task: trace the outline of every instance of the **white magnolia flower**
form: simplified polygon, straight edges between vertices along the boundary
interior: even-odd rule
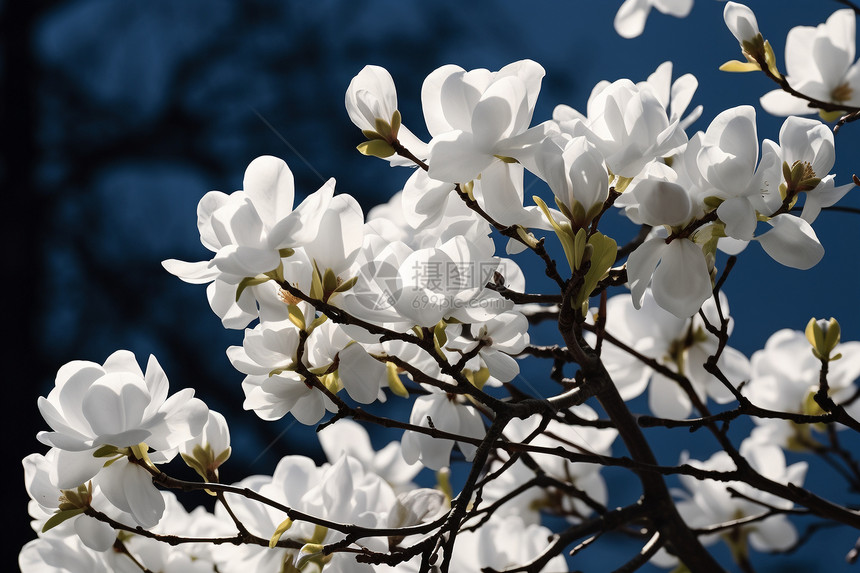
[[[524,315],[516,311],[509,311],[500,314],[483,323],[470,325],[470,335],[448,340],[446,348],[455,350],[462,354],[467,354],[478,347],[478,354],[489,370],[490,375],[502,382],[510,382],[519,372],[519,365],[513,357],[521,352],[528,344],[529,339],[528,330],[528,321]]]
[[[578,498],[553,488],[531,487],[500,507],[496,515],[506,517],[516,515],[527,524],[540,522],[540,510],[561,514],[574,521],[591,515],[593,508]],[[568,425],[552,419],[543,432],[531,439],[528,443],[537,446],[549,448],[561,447],[574,452],[598,455],[611,455],[611,446],[619,433],[613,428],[604,429],[582,425]],[[573,462],[554,455],[532,453],[531,458],[545,474],[580,490],[597,503],[606,504],[608,497],[608,492],[598,464]],[[535,471],[519,460],[484,487],[483,503],[492,504],[535,477]],[[540,425],[540,417],[536,415],[524,420],[513,420],[505,427],[504,436],[512,442],[524,442]],[[598,414],[586,404],[570,408],[568,414],[583,420],[597,420]],[[499,468],[508,456],[502,453],[502,459],[493,464],[491,471]]]
[[[652,7],[665,14],[680,18],[686,17],[692,8],[694,0],[625,0],[615,16],[614,26],[617,33],[624,38],[633,38],[642,34],[648,16]]]
[[[303,248],[309,260],[313,262],[323,275],[328,269],[332,271],[340,283],[351,278],[348,272],[363,242],[364,215],[359,204],[352,196],[344,194],[333,198],[319,221],[319,228],[323,231],[310,243]]]
[[[489,568],[501,571],[528,563],[538,557],[546,550],[552,535],[549,529],[537,523],[528,524],[515,516],[507,516],[499,519],[492,518],[476,531],[465,531],[458,534],[454,547],[451,570],[460,571],[479,571]],[[556,555],[543,568],[534,571],[556,572],[569,570],[563,555]]]
[[[319,480],[323,472],[311,459],[303,456],[294,455],[282,458],[271,476],[259,475],[248,477],[233,485],[238,487],[247,488],[299,511],[308,509],[302,498]],[[246,573],[250,571],[280,571],[285,562],[293,562],[296,557],[297,550],[282,548],[270,549],[247,545],[224,547],[219,551],[219,571],[226,573]],[[245,497],[228,493],[226,496],[232,511],[251,533],[265,539],[270,539],[278,527],[283,523],[287,516],[268,505],[257,503]],[[313,524],[296,520],[284,535],[294,539],[311,539],[314,534]],[[215,509],[215,516],[222,520],[232,521],[229,515],[219,503]]]
[[[280,461],[272,476],[252,476],[235,485],[251,489],[269,498],[294,509],[336,522],[367,527],[386,527],[388,514],[398,501],[390,486],[376,474],[366,471],[360,461],[347,455],[340,458],[332,465],[317,467],[311,459],[301,456],[287,456]],[[219,564],[219,570],[231,573],[254,571],[280,571],[285,562],[303,570],[316,570],[323,567],[322,556],[314,553],[320,545],[341,541],[345,534],[297,519],[281,536],[281,540],[292,540],[305,545],[300,550],[283,548],[272,549],[247,545],[232,549],[230,558]],[[227,494],[230,505],[236,515],[252,534],[269,539],[287,517],[283,512],[240,496]],[[325,571],[372,573],[374,569],[368,565],[356,563],[354,555],[346,554],[330,561],[326,558]],[[375,551],[388,551],[388,538],[364,538],[356,540],[354,547],[363,546]],[[225,512],[218,506],[215,514],[229,520]],[[316,563],[303,569],[306,562]]]
[[[699,480],[691,476],[681,475],[680,480],[691,494],[677,502],[678,511],[689,527],[696,528],[711,526],[768,513],[768,507],[790,510],[795,504],[775,495],[764,492],[744,482],[730,481]],[[735,544],[734,550],[744,551],[746,538],[754,549],[765,552],[779,551],[791,547],[798,538],[797,532],[785,514],[777,514],[762,520],[753,522],[739,527],[737,531],[743,541],[734,541],[730,535],[722,535],[729,544]],[[740,453],[755,470],[767,478],[780,483],[802,486],[807,468],[807,462],[798,462],[787,466],[784,454],[778,447],[747,439],[741,444]],[[703,462],[696,460],[681,460],[697,468],[715,471],[732,471],[736,467],[727,453],[721,450]],[[677,565],[677,559],[662,551],[653,562],[666,567]],[[710,545],[720,539],[720,533],[699,536],[703,544]],[[732,495],[729,488],[739,492],[741,496]]]
[[[538,173],[547,183],[558,201],[567,211],[566,215],[576,227],[586,227],[599,212],[609,193],[609,181],[607,169],[602,155],[596,146],[583,136],[571,138],[561,137],[545,139],[538,147],[535,159],[538,169]]]
[[[277,271],[285,251],[313,242],[317,237],[321,222],[328,209],[334,190],[334,179],[330,180],[293,210],[294,194],[293,176],[286,163],[276,157],[262,156],[251,162],[246,170],[242,191],[237,191],[229,195],[216,191],[206,194],[198,205],[198,227],[203,245],[215,253],[211,260],[192,263],[171,259],[161,262],[165,269],[187,282],[198,284],[213,282],[222,283],[220,289],[232,294],[234,303],[237,288],[243,279]],[[219,298],[210,292],[210,300],[217,298],[219,303],[212,306],[223,320],[227,312],[232,312],[228,294]],[[254,306],[252,299],[244,303],[245,315]]]
[[[56,475],[56,467],[59,457],[59,450],[52,448],[46,455],[32,454],[23,459],[25,485],[27,492],[38,508],[30,507],[31,516],[35,518],[34,528],[41,530],[48,518],[59,510],[61,505],[65,506],[69,497],[94,505],[101,511],[122,520],[121,512],[112,507],[106,507],[105,501],[97,485],[91,486],[92,494],[85,493],[89,488],[72,488],[71,493],[66,493],[51,480],[52,474]],[[49,530],[50,535],[76,535],[89,548],[98,552],[104,552],[113,546],[118,533],[109,525],[84,514],[80,514]]]
[[[813,355],[811,346],[803,332],[783,329],[773,334],[767,341],[765,348],[754,353],[751,359],[751,378],[742,390],[755,405],[768,409],[803,414],[822,414],[821,410],[813,396],[819,389],[820,361]],[[842,354],[842,358],[830,363],[828,375],[829,396],[836,403],[847,403],[846,410],[856,418],[860,415],[860,403],[856,400],[848,403],[857,390],[855,383],[860,376],[860,341],[840,343],[834,350],[834,354]],[[803,441],[809,444],[809,426],[797,426],[785,420],[769,419],[754,419],[759,426],[767,428],[758,435],[766,434],[782,447],[802,446]]]
[[[389,123],[397,108],[397,97],[393,79],[387,70],[379,66],[367,65],[351,80],[346,92],[345,105],[350,119],[359,129],[375,131],[377,118]]]
[[[50,536],[43,536],[28,543],[23,547],[18,557],[18,563],[21,573],[115,573],[115,569],[107,563],[105,554],[88,548],[81,539],[75,536],[62,537]]]
[[[210,472],[217,472],[218,467],[228,459],[231,453],[230,435],[226,420],[223,415],[210,409],[208,419],[200,434],[185,442],[180,448],[180,453],[189,465],[201,474],[204,479],[211,480]]]
[[[392,127],[394,114],[398,111],[396,89],[390,73],[383,67],[368,64],[351,80],[345,95],[345,106],[351,121],[362,131],[377,132],[376,120],[380,120]],[[392,134],[401,144],[418,158],[427,158],[427,145],[421,141],[405,126],[400,125],[396,133]],[[412,165],[411,160],[393,154],[388,159],[392,165]]]
[[[289,320],[278,323],[267,323],[258,325],[253,329],[246,329],[243,346],[232,346],[227,349],[227,355],[234,367],[246,376],[241,385],[246,397],[243,408],[255,411],[263,420],[278,420],[290,411],[303,424],[315,424],[323,417],[328,402],[320,391],[306,383],[303,377],[294,371],[300,336],[298,328]],[[310,313],[304,312],[306,319]]]
[[[711,123],[703,137],[696,156],[697,167],[707,187],[704,193],[722,200],[716,213],[725,225],[726,234],[740,240],[752,240],[756,226],[756,213],[758,209],[765,210],[761,202],[762,172],[756,170],[759,152],[754,108],[750,106],[740,106],[723,111]]]
[[[851,183],[837,187],[834,182],[835,177],[829,173],[835,162],[835,148],[832,130],[818,120],[789,116],[780,129],[779,144],[782,160],[790,167],[798,163],[804,166],[803,179],[820,179],[819,183],[811,189],[804,190],[805,199],[801,218],[812,225],[822,208],[831,206],[840,200],[855,185]]]
[[[499,259],[492,256],[493,248],[492,243],[470,241],[466,236],[458,234],[437,247],[416,250],[407,257],[398,269],[399,293],[394,302],[395,309],[418,325],[432,327],[444,318],[452,317],[467,323],[486,321],[498,314],[510,309],[513,305],[496,292],[485,288],[499,264]]]
[[[694,75],[690,73],[685,74],[672,81],[672,73],[673,65],[671,61],[666,61],[658,66],[654,73],[649,76],[646,81],[637,83],[637,87],[641,89],[646,86],[652,90],[667,111],[670,123],[679,122],[679,126],[685,130],[701,116],[704,106],[696,106],[685,118],[684,115],[698,86],[698,81]]]
[[[433,388],[430,394],[418,397],[414,403],[410,418],[410,424],[428,428],[431,424],[437,429],[454,434],[480,439],[485,435],[485,429],[479,413],[474,408],[459,401],[456,395],[450,395]],[[446,439],[437,439],[423,433],[406,430],[401,441],[404,459],[411,464],[420,461],[424,466],[434,470],[439,470],[448,466],[454,442]],[[471,443],[458,441],[457,444],[467,460],[471,460],[478,448]]]
[[[433,136],[429,149],[429,176],[434,179],[453,183],[468,183],[501,157],[510,157],[523,161],[526,148],[542,140],[546,133],[549,124],[529,128],[545,70],[540,65],[530,60],[522,60],[508,65],[496,72],[483,69],[467,71],[455,65],[446,65],[434,71],[426,78],[422,88],[422,103],[428,130]]]
[[[785,50],[786,80],[797,91],[818,100],[839,105],[860,106],[860,61],[854,62],[856,46],[855,34],[856,16],[852,9],[842,9],[833,13],[826,22],[815,27],[799,25],[788,32]],[[802,115],[812,113],[815,109],[809,107],[808,102],[778,89],[770,92],[761,98],[761,105],[767,111],[775,115]]]
[[[646,241],[629,255],[627,264],[628,282],[631,290],[633,304],[639,309],[649,284],[656,303],[679,318],[684,319],[694,314],[711,295],[712,287],[709,266],[700,246],[688,237],[677,237],[667,243],[665,235],[661,233]],[[654,226],[679,227],[693,219],[694,207],[686,188],[670,181],[654,179],[645,179],[638,182],[633,192],[638,206],[637,219],[642,223]]]
[[[358,423],[349,419],[342,419],[318,432],[320,443],[329,461],[333,463],[342,457],[348,455],[360,461],[364,466],[366,471],[372,472],[380,476],[393,487],[395,491],[404,491],[413,487],[412,480],[420,470],[420,466],[407,464],[402,455],[400,443],[394,440],[378,451],[373,449],[367,431]]]
[[[85,361],[72,361],[59,369],[54,387],[47,398],[40,397],[38,403],[40,411],[53,431],[38,433],[38,439],[44,444],[72,452],[86,451],[107,444],[121,449],[143,443],[158,451],[169,452],[200,432],[206,421],[208,410],[203,402],[193,397],[193,389],[184,389],[168,398],[168,379],[154,356],[150,356],[145,376],[131,352],[120,350],[110,355],[103,365]]]
[[[723,384],[704,369],[704,364],[718,347],[718,339],[705,329],[699,314],[690,319],[680,319],[659,307],[650,292],[646,290],[641,309],[636,310],[629,295],[616,295],[607,301],[606,329],[617,339],[642,354],[687,377],[701,401],[709,397],[720,404],[733,400],[733,395]],[[623,399],[628,400],[639,396],[649,386],[649,407],[656,416],[671,418],[686,418],[693,408],[690,399],[676,382],[653,370],[626,352],[609,343],[603,346],[604,362]],[[749,378],[749,362],[743,354],[731,347],[725,347],[717,365],[734,385]],[[701,308],[711,324],[719,324],[719,318],[713,298],[709,298]],[[721,292],[721,306],[724,316],[728,316],[728,302]],[[730,319],[728,329],[731,334],[733,323]]]
[[[724,20],[729,30],[741,45],[745,42],[752,42],[760,33],[756,18],[752,10],[745,5],[730,1],[726,3],[723,14]]]
[[[602,81],[596,85],[588,100],[586,116],[565,105],[556,106],[552,116],[561,131],[574,137],[584,136],[594,143],[603,155],[607,166],[613,174],[624,177],[635,177],[649,162],[672,155],[687,142],[687,137],[677,118],[670,121],[664,105],[650,86],[638,86],[628,79],[622,79],[611,83]]]

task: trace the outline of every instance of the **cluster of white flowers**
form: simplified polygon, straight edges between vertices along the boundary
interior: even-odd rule
[[[207,193],[197,205],[197,227],[213,258],[199,262],[163,261],[164,268],[186,282],[206,284],[209,303],[226,328],[245,329],[243,345],[226,350],[232,365],[243,375],[244,407],[268,421],[287,415],[312,426],[333,412],[334,422],[319,433],[330,462],[319,467],[307,457],[285,456],[271,476],[250,476],[231,487],[218,484],[218,468],[231,455],[228,423],[185,389],[168,397],[168,380],[154,357],[143,372],[131,352],[117,351],[102,364],[67,363],[38,407],[50,429],[38,437],[50,450],[23,460],[34,525],[42,533],[19,554],[22,571],[384,571],[417,572],[431,550],[409,551],[428,542],[443,544],[463,526],[445,557],[452,571],[518,566],[543,554],[551,534],[541,523],[541,511],[581,523],[610,502],[600,465],[553,453],[568,452],[598,460],[610,456],[621,426],[606,425],[583,400],[565,402],[584,382],[567,380],[545,409],[501,413],[522,397],[512,390],[524,355],[570,351],[532,347],[528,331],[536,302],[591,329],[576,340],[596,347],[621,399],[633,400],[648,388],[651,413],[678,421],[709,400],[725,405],[745,395],[759,409],[817,416],[821,363],[831,360],[830,397],[859,414],[854,381],[860,374],[860,342],[823,348],[821,340],[784,329],[751,359],[725,344],[732,329],[725,295],[713,296],[719,251],[737,255],[753,240],[778,263],[803,270],[815,266],[825,253],[810,225],[853,186],[835,184],[833,133],[819,121],[788,116],[776,141],[759,140],[754,107],[742,106],[719,112],[703,132],[686,133],[703,108],[686,113],[698,84],[690,73],[672,81],[672,63],[663,63],[646,81],[617,80],[596,85],[582,113],[567,105],[556,106],[551,120],[531,125],[545,69],[527,59],[493,71],[446,65],[428,74],[420,93],[429,142],[402,126],[393,79],[383,67],[367,66],[352,80],[344,97],[349,117],[367,138],[358,150],[413,170],[400,193],[365,216],[355,197],[337,193],[332,179],[296,206],[293,173],[284,161],[266,155],[249,163],[241,191]],[[784,513],[794,503],[741,482],[686,477],[678,512],[692,529],[775,513],[726,530],[730,543],[750,542],[758,550],[786,549],[798,536]],[[841,10],[818,28],[798,28],[789,33],[788,72],[793,86],[822,101],[857,105],[853,17]],[[763,417],[738,452],[772,483],[802,485],[806,465],[786,465],[781,448],[808,448],[813,438],[787,419]],[[528,298],[524,273],[511,256],[528,249],[547,259],[540,231],[555,233],[569,267],[547,267],[563,294],[548,299]],[[412,405],[401,439],[376,452],[362,426],[346,418],[392,395]],[[214,514],[199,508],[189,514],[165,488],[178,484],[158,467],[179,454],[220,501]],[[492,478],[460,499],[444,484],[455,444],[468,462],[486,442],[491,437],[514,448],[482,453],[480,464]],[[768,53],[751,10],[729,1],[725,20],[753,66]],[[684,17],[693,1],[627,0],[615,23],[624,37],[640,34],[649,7]],[[649,234],[616,261],[616,242],[596,229],[603,212],[614,207]],[[558,209],[525,198],[525,171],[546,182]],[[735,470],[728,451],[689,466],[714,472]],[[441,472],[438,489],[418,488],[412,481],[422,467]],[[613,296],[589,312],[591,297],[625,281],[630,292]],[[784,96],[768,95],[762,103],[776,114],[790,109]],[[540,570],[567,569],[557,551]],[[508,238],[506,253],[497,255],[493,230]],[[666,551],[655,552],[661,565],[677,562]]]

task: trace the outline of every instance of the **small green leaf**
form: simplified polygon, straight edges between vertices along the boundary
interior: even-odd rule
[[[322,300],[327,300],[331,295],[337,289],[338,285],[338,279],[335,273],[330,269],[326,269],[323,275],[322,283],[323,285],[324,299]]]
[[[231,454],[232,449],[228,446],[225,450],[220,453],[215,459],[215,468],[219,467],[228,460]]]
[[[446,331],[447,323],[443,320],[435,325],[434,330],[434,335],[436,339],[439,346],[444,347],[447,342],[447,335]]]
[[[354,277],[343,282],[335,288],[334,293],[340,293],[345,292],[349,290],[357,283],[358,277]]]
[[[719,68],[720,71],[729,72],[745,72],[760,71],[761,67],[757,63],[747,62],[741,62],[736,60],[732,60],[722,64]]]
[[[320,315],[312,321],[312,323],[308,326],[306,330],[308,333],[312,332],[315,328],[324,323],[328,318],[324,315]]]
[[[278,526],[269,541],[269,548],[272,548],[276,547],[282,535],[292,526],[293,522],[290,518],[287,518]]]
[[[390,128],[392,139],[396,139],[398,135],[401,124],[402,119],[399,110],[395,110],[392,115],[390,124]]]
[[[558,208],[566,218],[570,221],[574,221],[574,215],[565,203],[564,203],[556,196],[555,201]]]
[[[539,196],[533,196],[534,201],[544,214],[552,226],[562,245],[571,269],[575,269],[573,256],[574,246],[572,232],[569,225],[561,226],[552,216],[545,202]]]
[[[379,140],[384,138],[378,133],[372,130],[362,130],[363,135],[369,140]]]
[[[387,158],[395,154],[395,150],[393,148],[388,142],[381,139],[375,139],[361,143],[357,146],[357,150],[364,155],[368,156],[372,156],[380,158]]]
[[[121,454],[117,448],[112,445],[107,444],[98,448],[92,455],[97,458],[110,457]]]
[[[482,390],[484,386],[491,376],[488,368],[484,366],[477,371],[468,370],[464,370],[464,375],[471,384],[479,390]]]
[[[528,232],[525,228],[520,225],[516,225],[516,230],[517,234],[522,241],[531,249],[537,248],[538,244],[538,240],[532,233]]]
[[[845,113],[844,111],[829,111],[819,110],[819,115],[822,120],[826,122],[834,122],[839,120]]]
[[[588,240],[588,246],[592,249],[589,269],[584,278],[584,281],[575,302],[575,309],[586,303],[592,292],[596,287],[599,282],[606,274],[614,263],[617,252],[617,244],[615,240],[596,231]]]
[[[380,118],[375,118],[375,124],[376,132],[387,142],[393,141],[392,128],[388,121]]]
[[[402,382],[399,375],[397,366],[391,362],[386,363],[387,379],[389,389],[396,395],[403,398],[409,398],[409,393]]]
[[[319,270],[314,260],[310,293],[310,297],[317,300],[323,300],[323,296],[324,292],[322,281]]]
[[[302,311],[298,306],[293,304],[287,305],[288,311],[288,316],[290,321],[300,330],[304,330],[306,324],[304,315]]]
[[[238,301],[246,288],[259,285],[264,283],[270,280],[270,277],[263,275],[258,275],[254,277],[246,277],[241,280],[237,286],[235,301],[239,302]]]
[[[772,47],[768,41],[764,41],[765,60],[767,64],[769,70],[777,79],[781,79],[782,75],[778,68],[775,55]]]
[[[74,509],[68,509],[59,511],[50,517],[45,523],[41,531],[44,533],[67,520],[77,516],[85,512],[86,508],[76,508]]]

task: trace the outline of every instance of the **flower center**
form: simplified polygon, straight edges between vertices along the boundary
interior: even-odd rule
[[[301,299],[283,289],[278,289],[278,296],[285,304],[292,305],[297,305],[301,302]],[[294,287],[298,288],[297,283]]]
[[[840,103],[847,101],[851,99],[853,95],[853,89],[847,81],[833,89],[831,93],[831,97],[832,101]]]

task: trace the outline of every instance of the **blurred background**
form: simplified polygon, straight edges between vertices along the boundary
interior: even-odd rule
[[[423,78],[443,63],[495,70],[517,59],[533,58],[547,69],[533,122],[545,121],[559,102],[583,110],[592,86],[601,79],[643,81],[662,61],[673,60],[676,76],[693,71],[701,84],[692,105],[704,104],[704,114],[692,129],[703,129],[722,109],[752,103],[773,86],[760,74],[727,74],[716,71],[721,62],[741,57],[737,43],[722,23],[723,2],[698,0],[689,18],[680,21],[653,11],[642,37],[624,41],[611,26],[621,0],[584,0],[476,3],[454,1],[410,2],[319,0],[312,2],[197,0],[126,3],[107,0],[0,0],[0,58],[2,233],[8,263],[2,266],[8,333],[2,352],[9,413],[4,417],[7,523],[3,557],[13,569],[19,547],[35,535],[28,526],[20,460],[29,453],[46,451],[34,436],[44,426],[35,401],[50,390],[57,368],[72,359],[102,361],[117,348],[133,350],[142,364],[154,353],[166,370],[173,391],[189,385],[213,409],[225,412],[233,433],[233,459],[222,472],[225,482],[272,470],[283,454],[300,453],[324,460],[312,432],[289,417],[269,424],[242,410],[241,375],[231,367],[224,349],[243,340],[241,331],[226,331],[207,305],[204,287],[185,284],[161,269],[162,259],[208,260],[196,230],[196,203],[208,190],[239,190],[246,165],[262,153],[280,156],[293,168],[299,197],[314,191],[329,177],[337,178],[337,191],[355,195],[366,211],[398,191],[410,173],[354,151],[363,138],[347,117],[342,98],[350,79],[367,63],[385,66],[395,78],[404,125],[426,139],[419,97]],[[823,213],[814,226],[828,254],[816,268],[805,273],[779,266],[753,245],[744,253],[725,287],[736,322],[732,345],[751,356],[777,328],[803,329],[810,316],[839,318],[845,340],[860,339],[857,250],[860,239],[860,217],[842,213]],[[774,45],[780,63],[786,32],[797,24],[817,25],[842,5],[836,1],[751,1],[763,33]],[[760,566],[761,571],[815,571],[824,547],[829,570],[838,571],[857,536],[843,529],[815,535],[806,550]],[[631,539],[615,538],[579,555],[573,567],[587,571],[612,570],[639,548]],[[860,168],[860,123],[846,126],[837,137],[837,184],[847,183]],[[654,431],[653,439],[672,441],[660,461],[676,463],[680,443],[703,460],[715,450],[710,441]],[[758,110],[759,137],[777,140],[782,120]],[[541,363],[522,374],[540,389],[549,366]],[[633,234],[618,214],[607,215],[608,233]],[[605,472],[612,492],[630,483],[625,475]],[[855,503],[839,482],[833,495],[844,503]],[[398,435],[376,433],[377,447]],[[617,504],[639,494],[621,489]],[[842,203],[860,206],[856,191]],[[548,343],[552,329],[536,335]],[[533,291],[550,288],[537,279]]]

